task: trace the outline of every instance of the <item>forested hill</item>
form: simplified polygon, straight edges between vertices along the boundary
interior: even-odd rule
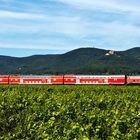
[[[71,51],[64,54],[54,55],[36,55],[28,57],[19,58],[15,57],[4,56],[0,56],[0,74],[130,74],[128,75],[135,74],[140,74],[140,47],[136,47],[138,48],[134,48],[124,51],[112,51],[94,48],[81,48],[74,50]]]

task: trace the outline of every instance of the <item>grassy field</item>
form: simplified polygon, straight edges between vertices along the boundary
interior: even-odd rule
[[[68,140],[66,139],[73,140],[71,139],[80,140],[119,140],[117,139],[126,140],[140,140],[140,86],[92,86],[94,85],[86,86],[74,86],[59,85],[61,86],[53,85],[0,85],[0,139],[4,139],[9,140],[11,139],[18,140],[24,139],[29,140],[43,140],[41,139],[52,140]]]

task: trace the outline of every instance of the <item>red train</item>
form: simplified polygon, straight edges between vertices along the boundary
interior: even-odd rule
[[[0,84],[66,84],[64,85],[71,84],[90,84],[97,84],[106,85],[104,84],[110,85],[117,84],[115,85],[133,84],[140,84],[140,76],[134,76],[116,75],[59,75],[59,76],[54,75],[48,76],[50,75],[16,75],[18,76],[12,75],[0,75]]]

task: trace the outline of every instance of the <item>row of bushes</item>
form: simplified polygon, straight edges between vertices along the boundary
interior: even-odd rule
[[[57,139],[63,140],[67,139],[92,140],[112,140],[125,139],[131,140],[140,139],[140,88],[137,86],[63,86],[47,86],[40,85],[35,86],[15,85],[8,85],[2,86],[1,84],[0,89],[0,139],[44,139],[48,140]]]

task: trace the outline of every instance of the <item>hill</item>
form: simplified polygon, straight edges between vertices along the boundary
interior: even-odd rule
[[[28,57],[19,58],[15,57],[4,56],[0,56],[0,74],[131,74],[140,74],[140,47],[136,47],[138,48],[134,48],[124,51],[112,51],[94,48],[81,48],[73,50],[64,54],[54,55],[36,55]]]

